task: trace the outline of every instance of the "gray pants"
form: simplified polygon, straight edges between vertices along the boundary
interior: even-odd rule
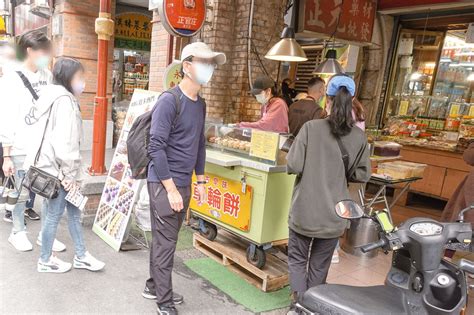
[[[154,183],[148,182],[148,189],[150,200],[151,223],[152,233],[152,245],[150,251],[150,277],[147,281],[146,285],[150,291],[156,294],[157,298],[157,304],[161,305],[166,304],[172,304],[173,289],[172,286],[172,272],[174,261],[174,255],[178,238],[178,233],[186,215],[186,210],[189,205],[191,193],[190,187],[177,187],[183,199],[184,209],[180,212],[173,211],[169,203],[166,191],[161,183]]]
[[[303,293],[309,288],[325,283],[331,262],[332,256],[338,241],[338,238],[327,239],[313,238],[299,234],[290,229],[289,230],[288,257],[288,261],[290,277],[290,284],[292,292]]]

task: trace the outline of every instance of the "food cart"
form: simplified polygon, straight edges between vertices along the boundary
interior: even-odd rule
[[[207,202],[199,205],[197,195],[193,195],[190,205],[191,212],[200,219],[200,234],[210,240],[214,240],[217,235],[218,227],[227,231],[240,238],[250,243],[247,249],[247,261],[259,268],[264,267],[266,260],[265,251],[278,244],[286,244],[288,237],[288,215],[295,176],[286,174],[286,154],[279,149],[286,139],[284,135],[276,133],[247,129],[231,128],[221,125],[208,125],[206,132],[207,141],[206,172],[206,183]]]

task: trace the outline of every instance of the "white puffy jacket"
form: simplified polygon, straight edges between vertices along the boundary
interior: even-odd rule
[[[42,94],[36,104],[34,112],[38,132],[33,137],[32,144],[27,153],[24,168],[28,169],[30,165],[34,165],[54,176],[58,175],[61,180],[66,179],[80,181],[84,173],[80,151],[80,144],[82,137],[82,119],[79,105],[75,96],[68,91],[61,85],[49,85],[42,90]],[[41,148],[38,161],[35,164],[35,158],[40,146],[47,119],[49,114],[49,110],[51,110],[49,122],[45,132],[43,144]]]

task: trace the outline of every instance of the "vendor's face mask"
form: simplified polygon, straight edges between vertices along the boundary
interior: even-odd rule
[[[255,96],[257,101],[258,102],[263,105],[265,105],[268,101],[268,99],[266,95],[265,91],[262,91],[261,93]]]

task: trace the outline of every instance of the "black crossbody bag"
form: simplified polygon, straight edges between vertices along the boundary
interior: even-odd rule
[[[344,166],[347,183],[349,185],[350,182],[357,182],[353,180],[352,179],[352,178],[361,160],[362,155],[361,152],[365,151],[365,146],[362,150],[358,155],[355,160],[354,163],[350,169],[349,164],[349,154],[342,142],[341,138],[340,137],[336,137],[337,142],[342,155],[342,158]]]
[[[48,199],[53,199],[57,197],[61,186],[61,182],[59,176],[54,176],[36,167],[36,163],[38,162],[43,144],[47,128],[48,127],[53,105],[51,105],[42,138],[40,145],[33,164],[28,170],[23,181],[22,185],[29,190],[34,193]]]

